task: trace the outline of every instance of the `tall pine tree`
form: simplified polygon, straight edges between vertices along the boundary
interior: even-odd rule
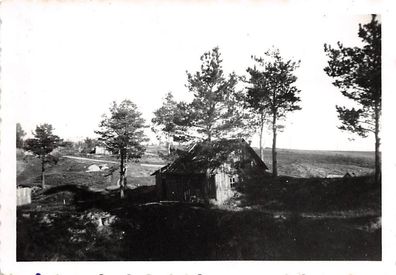
[[[375,140],[375,181],[380,184],[381,176],[380,151],[380,138],[381,96],[381,24],[378,20],[376,15],[372,15],[371,21],[364,25],[359,25],[359,30],[358,35],[363,43],[363,47],[346,47],[339,41],[336,48],[325,44],[325,52],[328,58],[328,66],[324,69],[327,74],[334,79],[333,84],[340,89],[341,93],[346,97],[353,100],[357,104],[357,108],[348,108],[341,106],[335,106],[341,123],[339,129],[355,133],[363,137],[367,137],[368,133],[373,133]]]
[[[266,118],[268,115],[271,122],[273,136],[272,149],[272,169],[273,176],[277,176],[277,153],[276,149],[277,131],[282,127],[277,122],[286,118],[286,114],[293,111],[302,109],[299,105],[300,99],[298,95],[300,91],[294,84],[297,78],[294,74],[295,69],[298,67],[299,63],[291,60],[284,60],[281,56],[279,50],[274,50],[265,52],[265,58],[259,57],[252,57],[256,64],[253,68],[247,68],[250,77],[249,80],[250,85],[247,88],[246,100],[249,106],[259,117],[261,121],[260,124],[262,128]]]
[[[120,161],[120,195],[123,199],[126,187],[125,180],[125,173],[126,161],[130,159],[137,159],[141,158],[145,151],[143,143],[148,140],[144,135],[145,122],[135,104],[129,100],[123,100],[119,105],[114,101],[110,109],[110,115],[104,115],[103,119],[100,123],[99,130],[95,131],[99,136],[99,141],[103,142],[106,148],[111,152],[119,157]]]

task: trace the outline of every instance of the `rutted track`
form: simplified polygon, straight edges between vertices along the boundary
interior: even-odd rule
[[[68,156],[63,156],[64,158],[75,159],[75,160],[88,161],[96,162],[107,163],[118,164],[119,162],[107,160],[98,159],[86,158],[82,157]],[[136,163],[141,166],[152,167],[162,167],[165,165],[163,164],[159,164],[141,163]]]

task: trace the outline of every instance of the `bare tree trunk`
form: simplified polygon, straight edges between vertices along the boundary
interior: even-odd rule
[[[381,158],[379,148],[380,144],[379,129],[379,115],[380,117],[379,111],[379,107],[377,102],[375,105],[375,180],[376,184],[380,184],[381,182]]]
[[[124,177],[124,153],[122,148],[120,151],[120,159],[121,157],[120,166],[120,197],[121,199],[124,198],[125,194]]]
[[[263,143],[263,135],[264,121],[265,120],[261,119],[260,132],[260,142],[259,140],[260,144],[259,146],[260,148],[260,157],[263,161],[264,159]]]
[[[272,168],[273,172],[272,173],[275,178],[278,174],[277,169],[277,160],[276,143],[276,136],[277,132],[276,125],[276,115],[274,112],[273,117],[272,126],[273,131],[273,135],[272,152]]]
[[[170,137],[167,141],[167,145],[168,157],[171,153],[171,149],[172,145],[171,139]]]
[[[43,190],[45,187],[45,174],[44,176],[45,168],[45,157],[44,154],[41,158],[41,185]]]
[[[212,138],[211,134],[211,130],[209,127],[207,131],[208,141],[211,142],[211,138]]]

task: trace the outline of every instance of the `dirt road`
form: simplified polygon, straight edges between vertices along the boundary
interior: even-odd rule
[[[96,159],[86,158],[82,157],[68,156],[63,156],[64,158],[75,159],[75,160],[90,161],[94,162],[109,163],[118,164],[118,162],[108,160]]]
[[[72,156],[64,156],[62,157],[72,159],[86,161],[96,162],[105,163],[109,163],[118,164],[119,162],[107,160],[101,159],[96,159],[80,157]],[[165,165],[161,164],[157,164],[141,163],[137,163],[137,165],[149,167],[162,167]]]

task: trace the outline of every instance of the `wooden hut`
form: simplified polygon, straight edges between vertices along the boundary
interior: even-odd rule
[[[234,195],[237,187],[247,183],[252,178],[265,176],[268,168],[256,153],[244,139],[237,139],[227,140],[223,139],[210,142],[203,142],[195,144],[190,150],[179,153],[179,157],[173,162],[151,174],[156,176],[156,186],[157,194],[160,200],[200,202],[218,204],[222,204]]]
[[[104,146],[95,146],[94,153],[97,155],[111,155],[111,152],[107,150]]]

